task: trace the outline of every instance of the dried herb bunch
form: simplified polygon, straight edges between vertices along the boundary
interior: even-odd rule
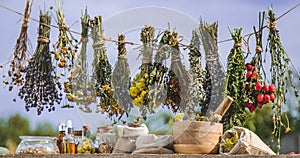
[[[97,112],[101,112],[102,113],[106,112],[109,118],[112,118],[113,115],[120,118],[124,112],[122,108],[116,101],[113,96],[113,91],[111,87],[111,72],[112,72],[110,63],[109,63],[104,45],[105,44],[105,40],[103,36],[102,23],[102,17],[100,16],[96,16],[92,22],[91,20],[91,30],[93,42],[94,55],[93,68],[94,69],[93,73],[93,77],[95,81],[96,96],[100,97],[100,102],[98,106],[97,107]]]
[[[87,48],[89,27],[89,16],[87,13],[87,8],[83,14],[82,13],[81,20],[81,25],[82,29],[81,34],[81,41],[80,39],[81,47],[80,52],[74,60],[74,65],[72,70],[71,71],[71,75],[68,79],[68,81],[64,82],[64,91],[69,102],[75,102],[78,106],[79,104],[81,110],[85,112],[91,112],[91,109],[89,107],[90,104],[96,102],[96,97],[95,97],[93,84],[92,82],[88,80],[87,59]]]
[[[171,63],[170,68],[168,72],[168,76],[166,80],[167,96],[165,104],[170,108],[172,109],[174,113],[178,112],[179,111],[183,112],[186,111],[186,105],[184,105],[188,102],[190,95],[189,97],[188,90],[188,86],[190,82],[188,72],[185,68],[181,61],[181,56],[180,58],[181,53],[179,47],[178,33],[174,31],[171,35],[170,40],[170,42],[169,42],[172,47]]]
[[[28,37],[27,35],[28,23],[31,11],[32,3],[30,0],[27,0],[25,9],[24,14],[23,25],[22,23],[21,31],[15,45],[14,49],[13,58],[10,62],[10,67],[7,73],[9,79],[3,81],[4,85],[5,84],[10,86],[8,88],[10,92],[13,88],[13,86],[22,86],[24,83],[24,73],[26,65],[26,57]],[[5,74],[3,77],[6,78]]]
[[[166,60],[170,57],[170,54],[172,50],[172,48],[170,44],[170,40],[172,36],[171,32],[169,30],[165,30],[163,35],[159,43],[159,44],[158,48],[154,57],[154,61],[153,68],[150,74],[149,79],[149,93],[148,93],[149,107],[150,113],[154,113],[156,108],[161,105],[161,103],[165,101],[166,89],[164,81],[164,79],[167,74],[168,70],[166,66],[164,64]]]
[[[290,68],[291,60],[288,55],[283,46],[280,39],[279,32],[276,27],[276,20],[275,15],[271,7],[270,7],[268,11],[268,18],[269,22],[268,25],[269,33],[267,41],[267,46],[266,51],[270,53],[271,59],[271,69],[270,67],[271,75],[271,82],[276,88],[276,93],[277,98],[274,105],[275,110],[273,118],[274,122],[274,126],[273,135],[277,140],[277,150],[279,153],[280,147],[280,137],[282,128],[285,127],[285,131],[286,133],[290,131],[290,128],[283,123],[281,118],[282,110],[282,105],[286,103],[286,95],[285,95],[288,91],[289,87],[292,87],[294,92],[295,97],[300,101],[299,96],[299,92],[294,83],[293,82],[293,72]],[[297,73],[299,78],[300,81],[300,74]]]
[[[60,104],[62,97],[61,99],[62,94],[60,93],[58,89],[61,89],[61,85],[59,83],[52,64],[52,60],[51,55],[49,49],[49,45],[50,39],[49,41],[50,31],[50,17],[47,13],[43,14],[42,11],[40,14],[38,43],[36,50],[33,56],[29,61],[28,65],[26,69],[25,82],[23,86],[20,90],[18,95],[25,101],[25,108],[28,112],[32,108],[37,108],[37,113],[39,116],[45,107],[49,112],[55,110],[54,102]]]
[[[225,90],[225,71],[223,67],[219,58],[217,41],[218,39],[218,26],[217,22],[215,22],[211,24],[210,25],[202,21],[201,22],[199,28],[201,41],[203,42],[203,46],[205,53],[206,68],[205,66],[206,74],[206,78],[207,80],[204,85],[204,89],[206,90],[206,102],[207,106],[201,110],[202,115],[204,116],[208,108],[209,109],[213,111],[214,111],[221,102],[222,102]]]
[[[141,31],[140,35],[140,39],[143,44],[141,51],[142,59],[142,63],[140,68],[140,72],[136,74],[136,76],[132,79],[131,84],[132,82],[129,92],[130,95],[133,100],[133,104],[138,107],[139,107],[143,117],[145,118],[148,111],[151,111],[148,108],[149,101],[147,96],[149,91],[149,86],[150,82],[149,77],[151,72],[153,68],[152,63],[151,65],[152,59],[153,47],[155,43],[154,40],[154,27],[150,26],[145,26]]]
[[[131,108],[133,107],[132,100],[129,94],[128,95],[128,90],[130,86],[130,70],[126,54],[127,53],[125,45],[126,45],[125,40],[125,36],[121,34],[121,35],[118,36],[118,59],[115,65],[115,67],[112,73],[112,85],[114,89],[114,96],[117,101],[122,107],[122,108],[127,115],[127,117],[129,113]]]
[[[232,97],[234,101],[228,110],[224,117],[223,122],[226,126],[226,130],[233,126],[245,126],[245,121],[247,118],[247,113],[244,109],[244,104],[247,99],[246,100],[245,89],[245,79],[244,74],[246,69],[245,64],[245,60],[243,52],[241,47],[242,45],[242,38],[241,34],[242,30],[241,28],[239,29],[234,29],[233,32],[229,29],[230,32],[233,40],[234,40],[234,44],[228,56],[227,66],[226,87],[226,95],[228,95]]]
[[[69,30],[69,28],[65,23],[65,18],[63,13],[61,9],[59,4],[57,4],[57,9],[56,13],[57,17],[57,24],[59,28],[59,34],[57,42],[53,46],[54,52],[53,50],[54,55],[54,59],[58,61],[58,67],[61,68],[67,68],[67,70],[71,70],[73,63],[73,59],[74,59],[77,48],[76,44],[73,44],[76,42],[77,44],[77,40],[74,38]],[[64,76],[64,72],[60,75]]]
[[[204,88],[204,84],[206,81],[206,71],[202,68],[201,59],[202,56],[200,50],[199,52],[200,44],[200,38],[197,32],[197,30],[193,30],[192,33],[192,37],[191,42],[188,48],[189,48],[190,51],[188,55],[189,55],[189,59],[190,67],[189,74],[191,81],[188,88],[189,90],[189,94],[190,98],[188,103],[187,104],[188,109],[187,110],[189,115],[190,115],[195,111],[195,107],[201,107],[201,111],[200,115],[205,117],[207,109],[206,98],[206,92]]]

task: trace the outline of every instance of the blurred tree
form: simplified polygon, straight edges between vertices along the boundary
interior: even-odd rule
[[[49,122],[43,122],[45,123],[40,123],[35,127],[34,131],[31,132],[31,135],[40,136],[57,136],[58,132],[55,130],[54,129],[53,125]]]

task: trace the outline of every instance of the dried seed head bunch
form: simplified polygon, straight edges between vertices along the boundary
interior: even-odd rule
[[[35,52],[33,56],[30,60],[26,69],[25,83],[19,92],[20,99],[24,99],[25,103],[25,108],[28,112],[32,108],[37,108],[37,113],[39,116],[45,107],[49,112],[55,110],[54,102],[60,104],[62,94],[60,94],[58,89],[61,89],[61,85],[59,83],[52,64],[52,60],[51,55],[49,49],[49,45],[50,39],[49,41],[50,31],[50,17],[48,13],[44,14],[41,12],[40,14],[38,44]]]
[[[16,42],[15,48],[14,49],[13,58],[10,62],[10,67],[7,73],[9,79],[4,80],[3,83],[7,85],[9,85],[9,91],[13,90],[13,86],[22,86],[24,83],[24,73],[26,65],[26,58],[27,46],[28,38],[27,33],[28,23],[31,11],[32,3],[34,1],[27,0],[25,9],[23,22],[19,36]],[[3,75],[4,78],[7,78],[7,76]]]
[[[118,59],[115,65],[115,67],[112,73],[112,85],[114,89],[114,96],[115,98],[122,107],[124,111],[127,115],[127,117],[129,113],[131,108],[133,107],[132,100],[129,94],[128,95],[128,90],[130,86],[130,70],[126,54],[127,53],[125,45],[126,45],[125,40],[125,36],[121,34],[121,35],[118,36]]]
[[[170,56],[170,54],[172,50],[172,48],[170,44],[170,40],[172,36],[171,32],[169,30],[165,30],[163,35],[159,43],[159,44],[154,60],[153,68],[150,74],[149,79],[149,92],[147,96],[149,101],[150,101],[148,107],[150,111],[150,113],[154,113],[156,108],[161,105],[161,103],[165,101],[166,91],[166,89],[164,81],[164,77],[166,77],[168,71],[167,67],[163,64]]]
[[[140,35],[143,46],[141,51],[142,57],[142,63],[140,68],[140,72],[136,74],[136,76],[132,79],[131,84],[132,82],[130,89],[129,88],[129,93],[132,99],[135,106],[139,107],[143,117],[146,118],[146,113],[151,110],[148,107],[149,101],[147,96],[149,91],[148,86],[149,88],[149,77],[153,67],[151,63],[152,61],[152,57],[154,42],[154,27],[150,26],[145,26],[141,31]]]
[[[274,122],[274,128],[273,135],[277,140],[277,153],[280,149],[280,138],[282,126],[286,128],[286,133],[290,131],[290,128],[283,123],[281,118],[282,110],[282,105],[286,103],[286,95],[290,86],[293,88],[294,94],[297,99],[300,102],[298,90],[293,82],[293,72],[290,68],[291,60],[288,55],[283,46],[280,39],[279,32],[276,27],[276,20],[275,15],[271,7],[270,7],[268,11],[268,18],[269,22],[268,25],[269,33],[267,41],[267,49],[266,51],[270,53],[271,59],[271,82],[276,88],[275,95],[276,93],[277,98],[274,105],[275,110],[273,118]],[[300,81],[300,76],[296,69],[296,71]]]
[[[87,75],[88,74],[87,67],[87,56],[86,51],[87,53],[88,34],[89,30],[89,16],[87,13],[87,9],[84,10],[86,11],[82,14],[81,19],[81,25],[82,29],[81,36],[81,47],[80,52],[75,59],[74,62],[75,63],[72,70],[71,71],[71,75],[68,79],[68,81],[64,82],[64,91],[69,102],[75,102],[83,112],[91,112],[91,109],[89,107],[90,104],[96,102],[96,97],[95,97],[93,89],[94,89],[92,82],[89,81]]]
[[[188,48],[189,48],[190,52],[189,53],[189,59],[190,67],[189,74],[191,81],[189,85],[189,94],[190,98],[188,103],[187,104],[188,109],[187,111],[190,116],[195,110],[195,107],[201,107],[201,111],[200,116],[205,116],[207,108],[206,99],[206,92],[204,88],[204,84],[206,81],[206,71],[202,68],[201,59],[202,56],[200,50],[199,52],[200,44],[200,38],[197,32],[197,30],[193,30],[192,33],[192,37],[191,42]]]
[[[94,54],[93,69],[94,69],[93,76],[95,82],[96,96],[100,97],[100,102],[98,106],[97,107],[97,111],[95,112],[107,113],[107,114],[110,119],[114,115],[120,118],[124,112],[122,108],[116,101],[113,96],[113,91],[111,87],[111,66],[108,60],[105,48],[104,46],[105,42],[103,35],[102,24],[102,17],[100,16],[96,16],[92,22],[91,20],[91,27],[93,43]]]
[[[230,107],[225,115],[223,120],[225,124],[227,129],[231,128],[233,126],[245,126],[245,121],[247,118],[247,113],[244,109],[244,104],[247,99],[246,100],[245,89],[245,79],[244,74],[246,69],[245,64],[245,60],[243,52],[241,47],[242,45],[242,38],[241,34],[242,30],[241,28],[239,29],[234,29],[233,32],[229,29],[230,32],[233,40],[234,40],[234,44],[228,56],[227,66],[226,87],[226,95],[228,95],[232,97],[234,101]]]
[[[60,6],[60,4],[57,4],[57,9],[56,13],[57,17],[57,24],[59,28],[59,34],[57,42],[53,46],[54,52],[53,50],[54,55],[54,59],[58,61],[58,65],[56,65],[60,68],[67,68],[67,70],[71,70],[73,63],[73,59],[74,59],[77,48],[76,44],[73,44],[76,42],[77,44],[77,40],[74,38],[69,30],[69,28],[65,23],[65,18]],[[62,73],[61,76],[64,76],[64,73]]]
[[[201,20],[199,28],[200,30],[200,36],[202,43],[203,41],[203,46],[205,53],[206,68],[205,66],[206,74],[206,78],[207,80],[204,85],[204,89],[206,90],[206,104],[207,104],[205,108],[201,109],[203,115],[205,115],[206,111],[209,109],[213,111],[217,108],[218,105],[222,102],[224,94],[225,88],[225,71],[223,67],[219,58],[217,41],[218,39],[217,35],[218,30],[218,26],[217,22],[215,22],[211,24],[210,25],[202,21]]]
[[[167,79],[166,78],[167,97],[165,103],[168,107],[172,109],[174,113],[178,112],[182,112],[186,111],[185,106],[189,99],[188,93],[189,77],[188,72],[185,68],[181,61],[179,45],[178,36],[177,32],[173,31],[171,35],[170,40],[170,42],[169,42],[172,47],[171,63]]]

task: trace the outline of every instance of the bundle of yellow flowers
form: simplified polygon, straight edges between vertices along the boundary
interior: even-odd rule
[[[137,73],[135,77],[133,78],[131,87],[130,88],[129,93],[133,100],[134,105],[135,105],[140,108],[142,104],[143,99],[144,97],[148,92],[149,91],[145,82],[148,78],[148,74],[146,73],[142,75],[144,76],[140,76],[140,73]]]

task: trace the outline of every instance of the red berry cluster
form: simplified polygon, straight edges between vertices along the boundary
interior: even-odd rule
[[[248,100],[245,104],[245,106],[249,108],[250,112],[253,112],[257,107],[261,108],[264,104],[271,102],[274,102],[276,98],[275,94],[274,94],[276,89],[274,85],[270,85],[270,86],[266,84],[263,85],[258,79],[259,76],[253,65],[249,63],[246,64],[247,69],[246,78],[246,93],[249,99]]]

